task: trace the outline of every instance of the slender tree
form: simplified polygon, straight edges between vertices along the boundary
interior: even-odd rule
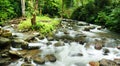
[[[23,18],[25,15],[25,0],[21,0],[21,2],[22,14]]]

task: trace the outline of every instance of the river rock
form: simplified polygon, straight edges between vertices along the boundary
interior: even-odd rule
[[[33,56],[33,61],[38,64],[44,64],[45,63],[45,59],[38,56],[34,57]]]
[[[84,27],[84,29],[82,30],[86,31],[90,31],[90,28],[88,27]]]
[[[114,60],[118,66],[120,66],[120,58],[115,58]]]
[[[83,22],[78,22],[77,25],[80,26],[88,26],[90,24]]]
[[[35,39],[36,36],[37,38],[40,34],[39,33],[35,33],[35,34],[30,35],[24,38],[25,41],[30,41]]]
[[[97,50],[101,50],[102,49],[102,45],[98,44],[95,44],[94,48]]]
[[[53,45],[56,47],[63,46],[65,44],[61,41],[59,41]]]
[[[29,63],[31,63],[32,58],[30,57],[32,56],[25,56],[24,61],[24,62]]]
[[[2,48],[10,45],[11,44],[11,40],[7,38],[1,37],[0,38],[0,48]]]
[[[0,52],[0,58],[5,58],[9,57],[9,52],[8,51],[10,50],[6,49],[2,49]]]
[[[0,36],[1,36],[3,32],[2,28],[0,28]]]
[[[105,48],[104,50],[103,48],[104,55],[108,55],[109,51],[110,53],[109,49]]]
[[[89,62],[90,66],[100,66],[99,62],[96,62],[93,61]]]
[[[13,39],[12,42],[12,47],[15,48],[21,48],[21,45],[23,49],[23,46],[27,46],[28,42],[25,41],[21,39]]]
[[[9,38],[12,37],[12,33],[8,30],[3,30],[2,34],[0,35],[3,37]]]
[[[120,49],[120,46],[117,46],[117,49]]]
[[[102,29],[102,26],[98,26],[97,29],[100,30]]]
[[[57,60],[55,56],[52,54],[48,55],[46,55],[45,60],[46,61],[55,62]]]
[[[0,58],[0,66],[7,66],[5,65],[11,62],[11,59],[9,58]]]
[[[104,59],[103,59],[98,62],[100,62],[100,66],[118,66],[115,61]]]
[[[101,50],[103,46],[104,42],[101,40],[95,39],[95,44],[94,48],[98,50]]]
[[[55,39],[51,36],[49,36],[47,37],[48,41],[53,41]]]
[[[73,57],[78,56],[83,56],[83,54],[81,53],[76,53],[78,54],[74,54],[70,55]]]
[[[86,35],[82,34],[77,34],[74,39],[75,41],[81,43],[79,44],[84,44],[86,40]]]
[[[25,63],[21,64],[21,66],[35,66],[33,64],[29,63]]]
[[[11,50],[9,51],[10,55],[13,55],[15,57],[23,57],[27,52],[27,50],[21,50],[17,51]]]
[[[63,30],[64,34],[68,34],[70,33],[66,30],[68,29],[65,29]]]

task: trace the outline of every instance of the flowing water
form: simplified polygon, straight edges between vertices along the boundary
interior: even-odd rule
[[[41,64],[37,64],[32,61],[32,64],[35,66],[89,66],[89,62],[92,61],[98,61],[104,58],[107,59],[114,60],[114,58],[120,58],[120,50],[115,47],[120,45],[120,35],[116,34],[111,32],[105,28],[101,28],[99,31],[98,29],[100,26],[89,24],[82,22],[66,22],[64,21],[60,23],[63,25],[55,32],[54,40],[50,41],[45,37],[44,39],[40,39],[36,37],[37,41],[36,43],[29,43],[29,46],[38,46],[40,47],[39,50],[42,50],[42,53],[40,53],[40,56],[43,56],[49,54],[54,54],[57,59],[57,61],[53,63],[49,62],[45,62],[47,63],[40,65]],[[94,43],[96,39],[102,41],[104,43],[104,47],[100,50],[96,50],[94,47]],[[22,66],[20,65],[24,62],[22,58],[12,63],[8,66]],[[85,42],[82,44],[78,41],[74,40],[75,38],[79,36],[79,35],[81,36],[85,35],[86,37],[84,39]],[[90,26],[95,27],[94,29],[90,29],[90,31],[84,31],[84,28],[87,27],[92,27]],[[58,42],[60,42],[64,44],[64,45],[56,47],[53,45]],[[104,49],[108,48],[110,52],[109,51],[108,55],[104,55]],[[12,48],[11,46],[11,50],[22,50],[19,48]],[[52,43],[49,45],[47,45],[48,42]],[[82,40],[81,38],[78,40]],[[21,33],[20,35],[22,36]]]

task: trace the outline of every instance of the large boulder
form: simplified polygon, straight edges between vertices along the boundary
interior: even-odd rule
[[[115,61],[110,60],[106,59],[103,59],[98,62],[100,62],[100,66],[118,66]]]
[[[0,38],[0,48],[3,48],[10,45],[11,44],[11,40],[7,38],[1,37]]]

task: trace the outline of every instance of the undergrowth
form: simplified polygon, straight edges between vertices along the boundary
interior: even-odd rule
[[[57,27],[58,24],[59,26],[60,20],[56,19],[53,19],[46,16],[36,16],[36,25],[32,25],[31,22],[31,18],[30,17],[28,18],[26,19],[28,20],[22,21],[21,22],[18,26],[19,31],[20,30],[24,30],[27,29],[39,31],[41,35],[42,34],[43,35],[52,34],[52,30],[53,32]]]

